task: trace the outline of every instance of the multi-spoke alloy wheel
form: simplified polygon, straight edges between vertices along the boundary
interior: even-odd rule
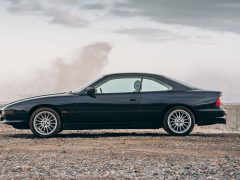
[[[54,135],[60,132],[61,124],[60,118],[58,114],[53,110],[49,108],[41,108],[34,112],[30,120],[30,127],[33,133],[38,136],[41,137],[49,137]]]
[[[186,109],[188,108],[181,107],[177,107],[179,108],[174,108],[168,111],[165,117],[164,122],[164,128],[168,133],[176,135],[184,135],[189,134],[192,130],[194,126],[195,122],[194,117],[190,110]]]
[[[36,131],[40,134],[44,135],[48,135],[52,133],[56,129],[57,125],[57,121],[56,116],[52,113],[48,111],[43,111],[41,112],[40,112],[34,117],[33,124]]]
[[[191,117],[188,112],[187,112],[184,110],[176,110],[174,111],[169,115],[168,120],[168,125],[170,129],[176,133],[183,133],[187,131],[191,126]]]

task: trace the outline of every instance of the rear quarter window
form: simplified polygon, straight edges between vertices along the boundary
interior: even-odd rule
[[[141,92],[154,92],[169,91],[173,89],[172,87],[164,82],[161,81],[153,78],[143,78],[142,83]]]

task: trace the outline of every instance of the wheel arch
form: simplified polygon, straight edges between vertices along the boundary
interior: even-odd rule
[[[164,109],[163,114],[163,119],[161,120],[163,120],[166,114],[171,108],[178,107],[183,107],[189,109],[192,113],[194,117],[196,125],[197,123],[197,118],[196,113],[194,109],[194,108],[191,107],[191,106],[184,104],[174,104],[170,105]]]
[[[40,104],[42,105],[38,105],[31,108],[28,114],[28,123],[30,119],[32,114],[33,114],[33,112],[40,108],[49,108],[55,110],[59,115],[62,121],[62,118],[63,120],[62,114],[58,108],[56,106],[48,104]]]

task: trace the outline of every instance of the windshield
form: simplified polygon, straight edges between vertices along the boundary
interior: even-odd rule
[[[75,90],[69,92],[76,94],[79,93],[83,90],[88,87],[92,84],[99,80],[100,79],[102,78],[99,78],[97,79],[84,84],[79,88]]]

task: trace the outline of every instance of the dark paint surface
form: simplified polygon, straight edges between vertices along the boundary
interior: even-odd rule
[[[105,76],[87,87],[92,87],[108,78],[123,77],[154,77],[172,86],[174,88],[170,91],[154,92],[116,93],[118,94],[96,94],[92,96],[86,94],[85,88],[81,91],[77,93],[64,93],[41,96],[29,98],[8,104],[0,109],[1,119],[3,123],[9,124],[16,128],[28,128],[28,122],[32,112],[40,107],[49,107],[54,109],[61,115],[64,129],[86,129],[129,128],[158,128],[162,127],[162,122],[165,114],[171,107],[178,106],[183,106],[188,108],[194,113],[197,125],[209,125],[219,123],[226,123],[225,115],[225,111],[221,108],[216,107],[216,102],[221,93],[219,92],[201,90],[187,86],[163,76],[151,74],[139,73],[125,73],[123,74],[114,74]]]

